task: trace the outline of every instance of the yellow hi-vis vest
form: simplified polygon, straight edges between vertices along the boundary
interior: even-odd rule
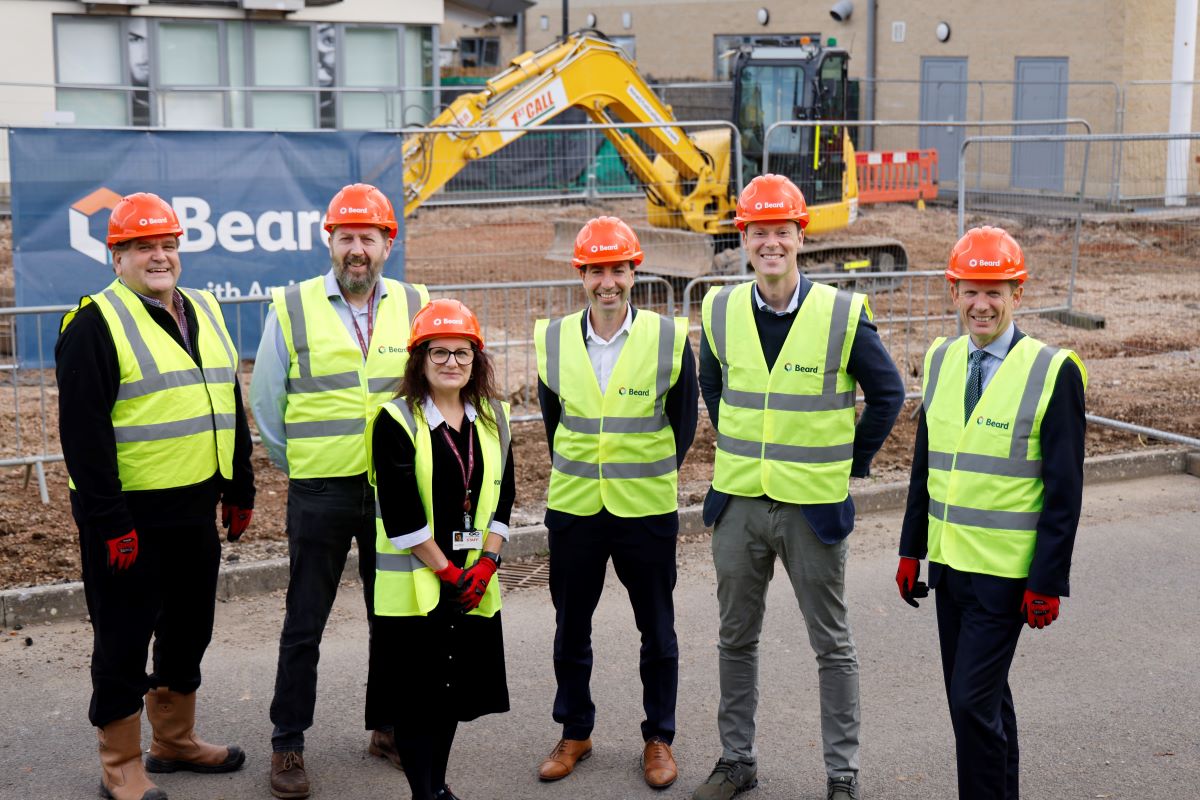
[[[703,299],[703,332],[723,370],[713,488],[728,494],[750,497],[767,496],[776,501],[798,504],[838,503],[847,497],[855,431],[855,380],[845,371],[862,310],[871,312],[865,296],[814,282],[799,309],[773,367],[768,372],[754,317],[751,282],[711,289]]]
[[[205,481],[218,472],[225,480],[231,478],[236,419],[235,376],[238,361],[218,303],[208,291],[179,288],[195,309],[197,329],[190,331],[190,340],[203,368],[151,317],[140,297],[116,279],[102,293],[82,298],[79,305],[65,315],[60,328],[64,331],[80,309],[94,302],[106,323],[115,345],[120,375],[117,398],[111,412],[120,482],[126,492],[184,487]]]
[[[664,514],[677,510],[678,478],[674,434],[664,410],[666,394],[679,377],[683,349],[687,344],[687,319],[664,317],[647,310],[638,310],[605,390],[602,395],[582,334],[584,310],[553,321],[541,319],[534,325],[539,379],[561,400],[562,412],[555,433],[547,505],[551,509],[580,516],[591,516],[605,508],[615,516],[627,518]]]
[[[379,616],[423,616],[436,607],[440,597],[440,579],[410,548],[397,549],[389,539],[379,507],[377,482],[371,450],[374,425],[380,414],[387,413],[399,422],[415,444],[415,473],[422,504],[431,533],[435,533],[432,503],[433,463],[431,431],[422,413],[414,416],[403,398],[396,398],[382,405],[373,417],[366,433],[370,482],[376,489],[376,578],[374,590],[374,611]],[[474,527],[484,532],[485,539],[496,510],[511,438],[508,403],[489,399],[496,429],[489,428],[478,412],[474,425],[483,456],[482,482],[475,512]],[[480,603],[470,614],[487,617],[493,616],[502,607],[498,576],[493,576]],[[482,549],[468,551],[465,569],[479,560]]]
[[[1014,578],[1027,577],[1036,542],[1036,528],[1044,502],[1040,432],[1042,420],[1063,363],[1069,358],[1078,365],[1086,388],[1087,372],[1075,352],[1050,346],[1027,336],[1014,345],[987,386],[968,421],[964,426],[964,401],[969,337],[937,338],[926,355],[924,365],[923,401],[928,431],[928,558],[958,570]]]
[[[318,276],[293,285],[273,289],[273,305],[290,356],[286,386],[287,402],[284,419],[289,478],[297,479],[353,476],[367,472],[367,460],[363,437],[367,423],[379,406],[396,395],[408,359],[407,348],[411,318],[429,300],[426,287],[383,278],[387,293],[380,301],[365,364],[358,342],[350,336],[326,294],[325,276]]]

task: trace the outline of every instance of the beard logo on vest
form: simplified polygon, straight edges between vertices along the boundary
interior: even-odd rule
[[[979,425],[996,428],[1002,430],[1008,430],[1010,427],[1010,421],[996,421],[982,416],[978,416],[976,422]]]
[[[785,372],[816,374],[819,369],[815,366],[805,366],[798,364],[794,364],[790,362],[786,362],[783,366]]]
[[[650,397],[650,389],[639,389],[631,387],[625,387],[623,386],[618,389],[618,395],[623,397],[627,396],[638,397]]]

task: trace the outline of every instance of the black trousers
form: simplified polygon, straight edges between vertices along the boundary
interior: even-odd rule
[[[650,532],[635,520],[621,519],[604,510],[592,517],[576,518],[571,524],[549,530],[550,590],[556,613],[556,630],[553,653],[557,689],[552,718],[563,725],[563,737],[580,740],[589,738],[596,718],[589,687],[593,661],[591,643],[592,616],[602,594],[607,564],[610,558],[617,575],[627,590],[641,637],[640,664],[645,720],[640,724],[644,740],[658,735],[670,744],[674,737],[678,679],[678,646],[674,625],[673,592],[676,582],[676,535]]]
[[[91,673],[93,690],[89,708],[89,721],[98,728],[140,711],[147,690],[161,686],[188,695],[201,685],[201,661],[211,638],[221,546],[215,526],[215,513],[206,521],[160,526],[135,518],[139,544],[135,564],[117,573],[109,567],[107,544],[103,537],[80,527],[80,551],[85,595],[94,633]],[[152,673],[146,674],[147,653],[153,636]]]
[[[943,574],[935,593],[941,657],[950,713],[955,735],[959,795],[962,800],[1019,800],[1019,751],[1015,710],[1008,682],[1008,674],[1024,622],[1019,613],[1019,600],[1004,602],[992,592],[984,604],[980,597],[980,577],[943,566]]]
[[[274,726],[272,745],[275,752],[303,751],[304,733],[312,724],[316,699],[319,646],[336,594],[352,540],[357,542],[363,593],[369,625],[372,617],[375,564],[375,503],[373,490],[364,475],[322,479],[294,479],[289,482],[287,520],[290,571],[286,602],[286,613],[280,638],[275,690],[269,713]],[[372,712],[367,708],[367,723],[372,728]]]
[[[447,786],[446,775],[448,760],[458,724],[456,719],[434,718],[419,720],[414,717],[405,725],[396,727],[396,744],[411,791],[412,800],[433,800],[435,793]]]

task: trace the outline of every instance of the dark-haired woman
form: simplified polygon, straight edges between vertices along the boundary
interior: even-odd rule
[[[414,318],[408,346],[410,356],[398,396],[380,409],[367,431],[370,477],[377,495],[377,562],[374,625],[371,640],[367,707],[386,709],[387,718],[367,723],[394,725],[397,746],[414,800],[458,800],[446,784],[447,763],[458,723],[509,710],[501,627],[499,583],[495,576],[514,498],[514,471],[511,457],[508,404],[498,400],[490,362],[475,315],[459,301],[444,299],[428,303]]]

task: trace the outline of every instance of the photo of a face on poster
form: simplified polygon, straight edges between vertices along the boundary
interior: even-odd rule
[[[147,126],[151,124],[149,83],[150,73],[150,58],[147,19],[134,17],[127,20],[127,56],[129,68],[128,85],[143,89],[131,91],[131,105],[130,124],[134,126]]]
[[[324,89],[336,86],[336,26],[332,23],[320,23],[316,27],[317,84]],[[323,128],[336,128],[336,93],[332,91],[319,92],[319,125]]]

